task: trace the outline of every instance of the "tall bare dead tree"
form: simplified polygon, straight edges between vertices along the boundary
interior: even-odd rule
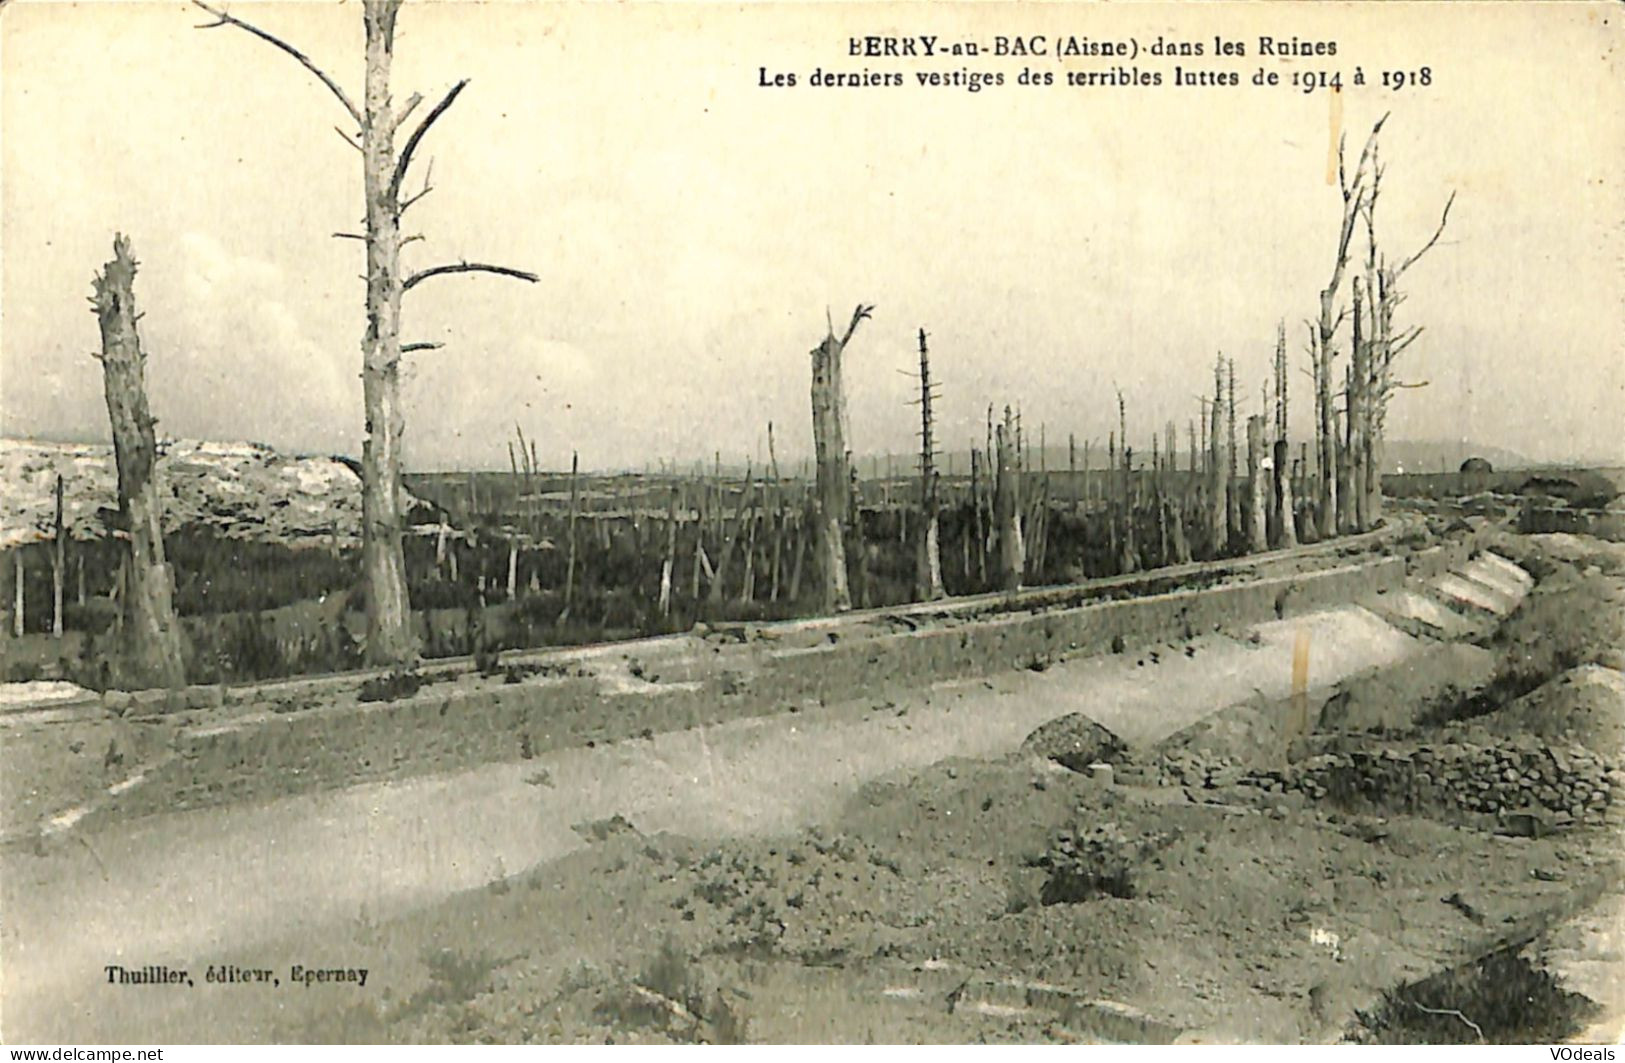
[[[937,600],[945,596],[941,565],[939,535],[939,486],[935,468],[934,432],[932,406],[935,386],[931,378],[926,332],[922,327],[919,331],[919,374],[921,421],[921,440],[920,461],[922,521],[918,558],[917,587],[920,600]]]
[[[1224,401],[1224,361],[1221,354],[1215,362],[1215,390],[1210,412],[1211,422],[1209,428],[1209,500],[1208,528],[1213,557],[1221,556],[1225,550],[1228,519],[1228,485],[1226,481],[1227,462],[1224,456],[1221,432]]]
[[[1283,321],[1278,327],[1274,361],[1275,409],[1274,439],[1271,451],[1272,465],[1274,519],[1280,547],[1293,547],[1297,545],[1295,513],[1296,509],[1292,486],[1288,436],[1288,407],[1289,383],[1285,326]]]
[[[418,652],[410,621],[406,568],[402,544],[405,516],[401,483],[404,418],[400,394],[400,361],[403,353],[439,347],[432,343],[402,343],[401,312],[403,295],[427,280],[452,274],[488,273],[536,283],[536,274],[505,266],[466,261],[432,266],[407,274],[401,267],[401,248],[419,236],[401,236],[402,213],[432,190],[429,167],[419,190],[408,194],[405,180],[426,134],[469,84],[468,78],[458,81],[428,110],[397,151],[396,138],[424,98],[414,93],[397,109],[390,89],[396,22],[402,0],[365,0],[362,4],[365,44],[364,94],[360,106],[307,55],[275,35],[199,0],[192,2],[216,19],[198,28],[236,27],[286,53],[313,74],[338,100],[358,132],[338,130],[344,142],[361,154],[365,208],[365,232],[333,234],[365,243],[366,327],[361,345],[365,424],[362,461],[363,517],[362,580],[366,590],[367,659],[374,664],[405,664]]]
[[[1225,473],[1227,486],[1226,497],[1226,538],[1233,548],[1238,548],[1243,540],[1240,492],[1237,488],[1238,445],[1237,432],[1237,405],[1235,384],[1236,378],[1234,357],[1226,360],[1226,464]]]
[[[1374,146],[1370,187],[1364,202],[1363,213],[1367,238],[1365,277],[1367,344],[1366,371],[1360,384],[1364,447],[1363,478],[1355,487],[1363,493],[1363,511],[1370,525],[1382,520],[1381,478],[1384,461],[1384,435],[1387,406],[1394,391],[1402,387],[1423,387],[1426,382],[1400,383],[1393,374],[1394,360],[1419,337],[1423,329],[1417,325],[1397,336],[1394,332],[1394,314],[1403,297],[1398,288],[1400,277],[1438,243],[1446,227],[1455,196],[1453,191],[1447,199],[1434,232],[1418,251],[1392,266],[1378,250],[1376,211],[1385,169]]]
[[[1312,358],[1314,363],[1320,443],[1320,497],[1318,501],[1319,538],[1326,539],[1348,523],[1343,517],[1347,510],[1348,500],[1340,490],[1339,475],[1338,441],[1333,423],[1333,364],[1335,360],[1334,334],[1348,312],[1338,310],[1336,304],[1347,268],[1351,241],[1364,204],[1368,166],[1380,131],[1386,119],[1385,115],[1375,123],[1362,151],[1352,177],[1347,173],[1345,163],[1345,138],[1340,138],[1338,149],[1338,178],[1342,209],[1337,247],[1331,277],[1319,297],[1319,311]]]
[[[1248,493],[1246,509],[1246,546],[1250,553],[1262,552],[1268,548],[1269,482],[1266,475],[1265,449],[1266,445],[1266,419],[1261,413],[1247,418],[1247,447]]]
[[[178,687],[185,684],[185,637],[174,611],[174,576],[166,560],[161,525],[163,507],[157,483],[157,444],[145,386],[146,357],[139,340],[133,284],[137,268],[128,238],[119,233],[114,239],[114,256],[94,280],[92,302],[100,326],[102,371],[117,470],[120,526],[126,535],[121,568],[119,682],[127,686]]]
[[[846,435],[847,422],[842,367],[845,350],[860,323],[871,317],[874,307],[858,304],[843,335],[837,338],[832,321],[828,320],[826,338],[811,351],[811,400],[816,466],[816,490],[819,510],[817,526],[823,574],[823,609],[830,614],[851,610],[852,604],[847,571],[844,535],[849,518],[851,491],[850,452]]]
[[[1016,486],[1018,475],[1014,442],[1015,430],[1010,407],[1006,406],[1003,422],[995,428],[995,478],[993,508],[998,544],[998,589],[1012,591],[1019,589],[1025,566],[1025,551],[1020,522],[1018,490]]]

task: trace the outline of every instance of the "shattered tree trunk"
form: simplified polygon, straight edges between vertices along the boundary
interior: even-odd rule
[[[1384,456],[1383,436],[1386,405],[1389,395],[1393,305],[1388,278],[1374,263],[1370,269],[1367,287],[1370,332],[1366,405],[1366,452],[1364,462],[1365,480],[1360,486],[1365,496],[1365,513],[1368,526],[1374,527],[1382,521],[1381,479]]]
[[[1339,411],[1334,421],[1335,433],[1340,433],[1341,440],[1337,453],[1337,529],[1340,534],[1349,534],[1355,530],[1351,463],[1352,451],[1352,410]],[[1346,393],[1352,392],[1352,386],[1346,382],[1351,374],[1345,373]]]
[[[1362,532],[1370,528],[1366,493],[1364,487],[1367,464],[1367,443],[1370,419],[1369,394],[1370,360],[1370,340],[1362,335],[1362,312],[1370,309],[1366,304],[1361,278],[1357,276],[1352,279],[1353,303],[1353,339],[1347,401],[1348,429],[1347,453],[1349,470],[1351,524],[1353,531]]]
[[[1258,553],[1268,549],[1267,528],[1267,516],[1269,489],[1265,461],[1265,419],[1261,414],[1247,418],[1247,435],[1248,503],[1246,509],[1246,540],[1248,553]]]
[[[569,507],[567,521],[567,566],[562,608],[556,622],[562,624],[568,619],[573,602],[577,556],[577,527],[579,498],[577,481],[579,466],[578,453],[573,451],[569,487]]]
[[[1244,538],[1242,527],[1242,501],[1237,487],[1238,473],[1238,431],[1235,385],[1236,376],[1234,358],[1227,359],[1226,471],[1226,500],[1227,510],[1226,539],[1233,549],[1238,549]]]
[[[665,554],[661,571],[658,601],[659,614],[663,617],[669,616],[672,592],[672,579],[676,561],[678,521],[677,514],[680,488],[673,483],[670,492],[666,530],[667,534]]]
[[[133,285],[136,267],[127,238],[119,234],[114,241],[114,257],[95,280],[93,300],[101,331],[103,376],[117,468],[120,523],[128,535],[124,557],[127,564],[121,600],[121,679],[128,684],[152,687],[178,687],[185,684],[185,637],[174,612],[174,574],[166,562],[161,527],[162,505],[155,477],[157,448],[145,387],[145,357],[139,342]]]
[[[1136,512],[1131,490],[1132,458],[1132,448],[1124,446],[1122,453],[1122,496],[1123,530],[1120,542],[1119,572],[1125,574],[1137,572],[1140,568],[1138,545],[1136,533]]]
[[[917,563],[917,595],[921,601],[932,601],[945,597],[940,556],[940,520],[938,486],[934,463],[934,430],[932,412],[932,386],[926,334],[923,327],[919,332],[921,430],[921,500],[923,519]]]
[[[1213,558],[1222,556],[1226,544],[1225,537],[1228,517],[1227,486],[1225,479],[1226,462],[1221,450],[1222,380],[1216,368],[1215,381],[1215,399],[1210,409],[1209,444],[1209,510],[1208,529]]]
[[[846,346],[858,325],[873,309],[859,304],[844,337],[836,338],[832,323],[824,340],[811,351],[811,400],[816,468],[817,529],[823,585],[822,604],[824,613],[846,612],[852,608],[844,538],[849,514],[851,491],[848,442],[845,438],[845,427],[842,361]]]
[[[1275,486],[1272,499],[1275,508],[1280,548],[1290,548],[1298,545],[1295,520],[1295,504],[1290,473],[1291,461],[1289,453],[1289,443],[1282,437],[1274,442],[1272,474]]]
[[[1339,531],[1338,511],[1340,506],[1338,473],[1340,448],[1333,403],[1329,352],[1322,352],[1317,355],[1317,400],[1320,446],[1317,453],[1318,468],[1317,535],[1322,540],[1329,539]]]
[[[1278,537],[1278,545],[1286,549],[1298,545],[1295,518],[1295,501],[1293,497],[1288,437],[1288,414],[1289,380],[1287,365],[1285,323],[1278,327],[1274,374],[1275,386],[1275,423],[1272,474],[1274,482],[1273,501],[1275,506],[1274,521]]]
[[[1019,589],[1025,560],[1020,528],[1015,483],[1016,476],[1010,438],[1010,423],[1007,411],[1005,423],[997,426],[995,433],[995,448],[996,476],[993,507],[995,528],[998,540],[998,568],[996,576],[997,589],[1011,591]]]

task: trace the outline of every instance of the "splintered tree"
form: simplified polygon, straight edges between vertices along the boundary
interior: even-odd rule
[[[1247,421],[1248,473],[1248,495],[1246,509],[1246,546],[1250,553],[1262,552],[1268,548],[1267,521],[1270,488],[1266,473],[1265,448],[1266,420],[1263,414],[1250,416]]]
[[[1274,366],[1275,408],[1275,426],[1272,459],[1274,523],[1278,530],[1279,541],[1277,545],[1290,548],[1298,545],[1295,518],[1295,504],[1292,489],[1288,436],[1288,378],[1285,328],[1283,323],[1278,329]]]
[[[1449,195],[1434,233],[1418,251],[1393,266],[1379,253],[1376,229],[1376,212],[1384,169],[1373,146],[1370,189],[1364,201],[1363,215],[1367,237],[1367,253],[1365,265],[1366,333],[1365,371],[1359,382],[1359,413],[1363,423],[1363,479],[1354,486],[1363,496],[1362,510],[1369,525],[1380,521],[1382,513],[1380,483],[1384,457],[1383,441],[1387,406],[1394,390],[1401,387],[1422,387],[1426,383],[1402,384],[1393,375],[1394,360],[1419,337],[1423,329],[1417,325],[1397,336],[1394,332],[1394,312],[1403,298],[1397,285],[1403,274],[1437,244],[1446,227],[1456,193]]]
[[[845,435],[846,419],[842,366],[845,350],[860,323],[872,315],[873,306],[857,305],[843,336],[837,338],[832,321],[827,320],[826,338],[811,351],[811,403],[815,453],[818,514],[817,528],[823,574],[823,610],[828,613],[850,611],[852,604],[848,581],[844,536],[850,508],[850,453]]]
[[[1224,395],[1224,361],[1221,355],[1215,363],[1215,394],[1210,410],[1209,443],[1209,497],[1208,530],[1214,558],[1224,553],[1228,518],[1226,470],[1228,463],[1223,453],[1221,437],[1221,423]]]
[[[1236,488],[1238,455],[1236,390],[1235,386],[1236,378],[1234,357],[1226,361],[1226,400],[1227,404],[1226,431],[1227,535],[1227,539],[1234,549],[1243,540],[1240,492]]]
[[[923,525],[919,543],[917,581],[918,593],[921,600],[936,600],[945,596],[940,559],[938,483],[934,463],[935,456],[932,413],[933,385],[931,378],[926,332],[922,327],[919,331],[919,373],[921,420],[921,437],[920,466]]]
[[[404,522],[401,481],[404,422],[400,392],[400,359],[404,353],[438,347],[430,343],[401,343],[401,300],[405,293],[431,278],[460,273],[488,273],[536,282],[536,274],[508,267],[466,261],[429,267],[407,274],[401,267],[401,247],[419,236],[402,237],[401,218],[406,210],[433,189],[427,174],[419,191],[407,194],[405,184],[411,164],[429,129],[467,87],[468,79],[460,80],[431,107],[396,150],[396,138],[423,99],[414,93],[397,109],[391,95],[391,70],[400,0],[364,0],[365,75],[363,100],[360,106],[308,56],[272,34],[198,0],[192,2],[217,20],[199,28],[237,27],[284,52],[309,70],[337,99],[359,132],[354,135],[338,130],[346,143],[361,154],[365,205],[365,232],[334,234],[365,243],[366,327],[361,345],[365,424],[362,463],[363,519],[362,577],[367,608],[367,659],[374,664],[407,664],[418,651],[410,622],[406,571],[402,542]]]
[[[1340,461],[1333,402],[1333,364],[1335,359],[1334,336],[1347,311],[1337,311],[1336,304],[1348,263],[1351,240],[1365,201],[1367,168],[1386,115],[1374,124],[1351,177],[1346,172],[1344,157],[1345,140],[1340,138],[1338,150],[1338,179],[1343,205],[1332,275],[1319,297],[1319,310],[1312,353],[1316,393],[1320,469],[1317,534],[1322,540],[1351,525],[1349,500],[1342,484],[1347,478],[1346,459]]]
[[[1019,475],[1013,440],[1015,435],[1011,411],[1007,405],[1002,423],[995,429],[995,463],[996,473],[993,508],[998,545],[998,589],[1010,591],[1019,589],[1025,565],[1025,552],[1020,523],[1017,481]]]
[[[145,388],[145,356],[139,340],[133,283],[137,267],[127,238],[121,234],[114,239],[114,256],[94,280],[92,303],[99,322],[102,348],[100,354],[117,471],[120,526],[126,534],[120,600],[120,682],[131,686],[178,687],[185,684],[185,638],[174,611],[174,577],[166,560],[161,528],[162,504],[155,478],[157,454],[156,439]]]

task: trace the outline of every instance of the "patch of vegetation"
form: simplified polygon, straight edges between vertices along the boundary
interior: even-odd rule
[[[412,671],[396,671],[383,676],[374,677],[363,682],[358,697],[360,702],[389,702],[412,696],[418,692],[425,682],[422,676]]]
[[[1587,997],[1563,989],[1549,973],[1535,968],[1509,947],[1471,963],[1386,992],[1377,1008],[1357,1015],[1357,1030],[1347,1039],[1367,1044],[1522,1044],[1559,1043],[1582,1031],[1584,1022],[1601,1009]]]
[[[595,1010],[596,1017],[620,1029],[654,1029],[675,1041],[691,1043],[742,1044],[749,1040],[749,1019],[730,1001],[730,994],[721,989],[708,990],[687,957],[669,937],[630,986],[609,993]]]
[[[1559,675],[1578,666],[1580,657],[1572,651],[1563,647],[1537,662],[1511,666],[1499,671],[1482,690],[1454,699],[1446,697],[1418,717],[1418,727],[1435,727],[1451,722],[1471,719],[1495,712],[1539,688]]]
[[[421,958],[428,970],[430,983],[415,999],[422,1004],[458,1005],[470,1001],[490,988],[491,975],[502,963],[484,952],[466,953],[453,949],[426,950]]]

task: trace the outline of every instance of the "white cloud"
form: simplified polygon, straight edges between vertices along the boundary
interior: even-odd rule
[[[226,439],[252,439],[291,449],[354,449],[360,423],[359,342],[318,341],[310,324],[289,308],[294,295],[280,267],[248,253],[234,251],[209,234],[188,231],[179,241],[179,255],[172,261],[153,261],[143,273],[148,285],[143,303],[148,309],[146,331],[153,402],[166,434]]]

